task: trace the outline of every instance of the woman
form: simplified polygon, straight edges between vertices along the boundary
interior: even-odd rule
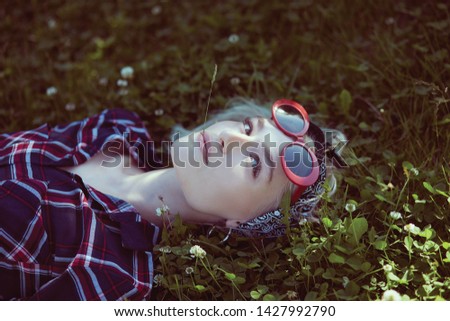
[[[152,248],[157,243],[160,229],[178,213],[184,221],[225,227],[248,236],[278,236],[284,233],[286,226],[279,204],[285,194],[292,196],[289,221],[295,223],[308,216],[318,201],[326,174],[324,133],[312,123],[303,107],[293,101],[281,100],[274,103],[271,118],[264,116],[265,110],[245,103],[222,114],[191,134],[176,139],[171,148],[173,167],[165,168],[153,160],[153,150],[148,145],[150,138],[140,119],[133,113],[122,110],[107,110],[96,116],[63,126],[50,127],[46,124],[34,130],[0,135],[0,225],[1,229],[0,280],[0,295],[2,299],[83,300],[147,299],[151,291],[153,275]]]

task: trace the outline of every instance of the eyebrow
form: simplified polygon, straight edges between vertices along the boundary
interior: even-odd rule
[[[270,155],[270,150],[268,146],[263,143],[265,161],[269,170],[269,172],[268,185],[272,180],[274,170],[276,163],[271,159]],[[261,116],[257,116],[257,123],[258,131],[262,130],[264,127],[265,123],[265,119]]]

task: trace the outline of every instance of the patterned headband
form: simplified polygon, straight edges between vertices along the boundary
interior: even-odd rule
[[[314,141],[315,153],[319,163],[319,176],[316,182],[307,188],[296,203],[292,205],[289,211],[289,224],[294,225],[304,222],[307,218],[312,216],[312,212],[316,206],[320,199],[320,195],[325,191],[323,186],[326,176],[325,147],[325,138],[321,128],[311,123],[307,134]],[[261,237],[270,238],[285,235],[286,230],[286,226],[284,222],[284,217],[281,208],[273,211],[265,213],[230,230],[231,232],[248,237]]]

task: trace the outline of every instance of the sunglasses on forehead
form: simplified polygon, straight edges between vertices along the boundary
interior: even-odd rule
[[[272,107],[272,119],[278,128],[287,136],[294,138],[294,142],[288,144],[283,147],[280,157],[283,169],[289,180],[294,183],[297,187],[292,194],[291,203],[295,203],[300,197],[307,187],[315,183],[319,176],[319,164],[315,154],[311,151],[305,143],[304,137],[308,130],[310,123],[308,114],[304,108],[297,102],[285,99],[275,101]]]

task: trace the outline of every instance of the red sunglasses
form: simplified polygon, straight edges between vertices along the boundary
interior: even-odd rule
[[[310,124],[309,117],[305,109],[297,102],[285,99],[275,101],[272,107],[272,118],[278,128],[286,135],[294,138],[295,141],[284,146],[280,156],[283,169],[289,180],[294,183],[297,187],[292,195],[291,203],[295,203],[300,197],[307,187],[313,184],[317,181],[319,174],[319,166],[318,161],[315,155],[305,144],[304,136],[308,130]]]

